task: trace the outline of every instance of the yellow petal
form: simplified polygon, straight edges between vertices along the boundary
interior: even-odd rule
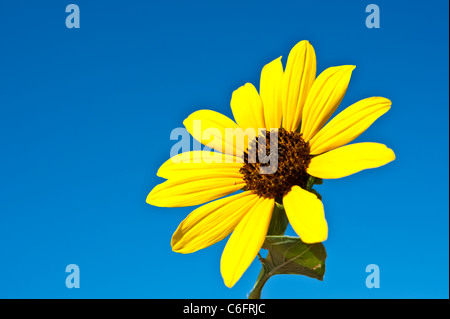
[[[237,124],[243,129],[252,128],[257,132],[259,128],[264,129],[265,127],[264,112],[262,102],[260,97],[255,87],[250,83],[246,83],[245,85],[240,87],[233,92],[230,105],[235,119]]]
[[[298,186],[293,186],[289,193],[283,197],[283,203],[289,222],[304,243],[314,243],[326,241],[328,234],[328,228],[324,213],[324,208],[322,202],[318,199],[316,195],[305,190]]]
[[[355,66],[351,65],[343,65],[345,66],[331,67],[323,71],[317,78],[312,86],[304,105],[303,111],[301,133],[303,133],[303,138],[308,141],[322,128],[337,108],[342,100],[345,94],[350,80],[351,74]]]
[[[159,169],[157,173],[157,176],[168,179],[181,176],[182,175],[189,175],[196,174],[200,171],[210,171],[210,172],[219,170],[223,171],[227,171],[231,173],[238,173],[243,164],[243,160],[232,155],[223,154],[215,152],[203,151],[193,151],[179,154],[166,161]]]
[[[244,217],[238,225],[230,237],[223,252],[221,260],[221,272],[225,285],[231,288],[240,278],[252,262],[261,248],[266,236],[270,222],[274,205],[274,199],[269,199],[259,198],[257,202]]]
[[[312,158],[307,171],[310,175],[321,178],[330,179],[334,179],[344,177],[358,172],[365,169],[375,168],[387,164],[395,159],[395,155],[393,151],[382,144],[376,143],[357,143],[344,146],[336,149]]]
[[[264,111],[265,127],[269,130],[272,128],[280,128],[281,126],[282,114],[281,89],[283,74],[283,67],[281,61],[281,57],[273,61],[264,66],[261,73],[260,84],[260,94],[263,105]]]
[[[178,207],[198,205],[230,194],[244,187],[245,183],[242,178],[242,174],[226,172],[219,170],[210,170],[206,172],[199,171],[195,174],[183,175],[172,178],[154,187],[147,197],[147,203],[154,206],[165,207]]]
[[[179,226],[173,235],[171,244],[173,251],[181,253],[191,253],[209,246],[223,239],[231,233],[244,216],[258,200],[258,196],[249,192],[246,192],[228,197],[203,205],[192,212]]]
[[[240,129],[238,125],[231,119],[217,112],[209,110],[200,110],[193,113],[186,118],[183,123],[190,134],[198,141],[220,152],[235,155],[242,154],[245,148],[240,149],[239,144],[234,143],[233,140],[228,137],[227,130]]]
[[[344,145],[352,141],[362,134],[373,122],[390,109],[391,101],[382,97],[370,97],[362,100],[350,106],[341,112],[335,117],[310,140],[310,144],[311,154],[320,154]]]
[[[283,127],[289,131],[295,131],[299,125],[301,120],[302,112],[308,93],[316,77],[316,57],[314,49],[308,41],[301,41],[293,47],[288,56],[286,67],[282,82],[282,99]]]

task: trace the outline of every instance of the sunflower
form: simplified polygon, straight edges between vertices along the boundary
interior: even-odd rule
[[[204,204],[190,213],[182,222],[173,235],[171,243],[173,251],[181,253],[191,253],[216,243],[231,234],[222,254],[220,268],[226,286],[231,287],[237,282],[258,254],[266,237],[275,205],[283,205],[290,224],[304,243],[325,242],[329,233],[322,202],[315,193],[310,192],[309,181],[313,179],[334,179],[344,177],[366,169],[382,166],[396,159],[394,152],[383,144],[373,143],[356,143],[348,145],[362,133],[378,118],[390,109],[391,101],[382,97],[372,97],[361,100],[348,107],[332,119],[330,118],[343,99],[355,66],[347,65],[332,67],[325,70],[316,78],[316,54],[309,41],[301,41],[291,49],[284,71],[280,57],[265,65],[261,72],[259,93],[252,84],[247,83],[233,92],[230,104],[235,121],[213,110],[200,110],[191,114],[183,123],[191,135],[204,145],[217,150],[226,150],[222,153],[201,150],[178,154],[167,161],[159,168],[157,175],[168,180],[153,188],[147,198],[147,203],[158,207],[178,207]],[[276,172],[262,175],[260,170],[263,165],[260,161],[252,162],[248,159],[249,150],[260,142],[262,135],[247,139],[247,147],[243,147],[225,138],[227,129],[266,129],[266,133],[277,131],[278,162]]]

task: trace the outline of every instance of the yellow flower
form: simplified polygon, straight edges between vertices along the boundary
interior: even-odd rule
[[[226,286],[231,287],[237,282],[255,258],[262,246],[270,223],[275,202],[282,203],[290,223],[303,242],[310,243],[321,242],[327,240],[328,228],[321,199],[305,189],[309,177],[332,179],[344,177],[366,169],[382,166],[395,159],[394,152],[380,143],[357,143],[344,146],[359,136],[379,117],[389,110],[391,102],[384,97],[373,97],[362,100],[348,107],[330,121],[331,116],[340,104],[347,89],[354,66],[348,65],[327,68],[316,79],[316,58],[314,49],[308,41],[301,41],[291,51],[284,71],[281,61],[281,57],[265,65],[261,73],[259,93],[249,82],[232,93],[231,106],[235,121],[219,113],[209,110],[201,110],[193,113],[184,122],[186,129],[203,144],[215,149],[226,150],[217,162],[217,154],[209,151],[193,151],[177,155],[163,164],[158,171],[157,175],[168,180],[154,187],[146,199],[148,204],[163,207],[191,206],[208,203],[194,210],[179,226],[173,235],[171,244],[174,251],[182,253],[190,253],[209,246],[225,238],[232,232],[221,257],[221,272]],[[252,128],[278,129],[278,170],[272,174],[260,174],[261,163],[252,163],[245,157],[239,161],[238,152],[247,154],[250,148],[244,148],[225,139],[227,129]],[[214,128],[214,134],[196,134],[195,123],[201,123],[201,133]],[[245,190],[234,195],[217,199],[240,190]]]

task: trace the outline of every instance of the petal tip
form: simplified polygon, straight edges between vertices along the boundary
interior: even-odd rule
[[[237,280],[234,280],[231,275],[230,277],[226,275],[225,276],[222,272],[222,277],[225,285],[226,287],[231,288],[236,284]]]
[[[390,99],[383,97],[383,98],[388,106],[390,107],[392,105],[392,101]]]
[[[183,123],[182,121],[184,127],[189,131],[189,129],[192,125],[190,124],[192,124],[192,120],[191,118],[192,114],[190,115],[185,119],[183,121]]]
[[[146,201],[146,203],[153,206],[157,206],[154,198],[152,198],[151,193],[147,196]]]
[[[173,244],[172,245],[172,251],[177,253],[181,253],[184,254],[182,247],[183,246],[181,246],[177,243]]]
[[[159,184],[154,187],[147,196],[146,199],[146,203],[150,205],[160,207],[164,207],[158,199],[157,192],[160,188],[160,185],[162,184]]]
[[[328,236],[328,230],[326,227],[326,231],[325,231],[321,234],[316,234],[312,236],[309,236],[305,238],[301,238],[302,241],[307,244],[312,244],[321,243],[327,240]],[[304,235],[303,237],[305,237]]]
[[[155,206],[152,198],[150,198],[150,194],[149,194],[146,199],[146,203],[150,205]]]
[[[311,42],[308,40],[301,40],[301,41],[296,44],[298,45],[300,44],[305,45],[311,45]]]
[[[389,161],[394,161],[396,159],[396,155],[394,151],[392,149],[388,148],[388,150],[389,150],[391,154],[390,155],[391,160]]]

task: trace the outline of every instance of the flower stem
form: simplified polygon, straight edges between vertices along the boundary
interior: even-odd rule
[[[267,235],[283,235],[286,230],[288,224],[288,220],[283,206],[282,204],[275,203],[271,222],[268,230]],[[258,252],[258,256],[261,262],[262,266],[260,273],[256,281],[255,285],[253,289],[250,293],[248,299],[260,299],[262,290],[264,286],[267,281],[271,276],[267,268],[262,261],[263,260],[262,256]]]
[[[248,299],[260,299],[261,297],[261,292],[264,286],[267,281],[271,276],[267,270],[267,268],[263,265],[254,287],[250,293],[248,297]]]

